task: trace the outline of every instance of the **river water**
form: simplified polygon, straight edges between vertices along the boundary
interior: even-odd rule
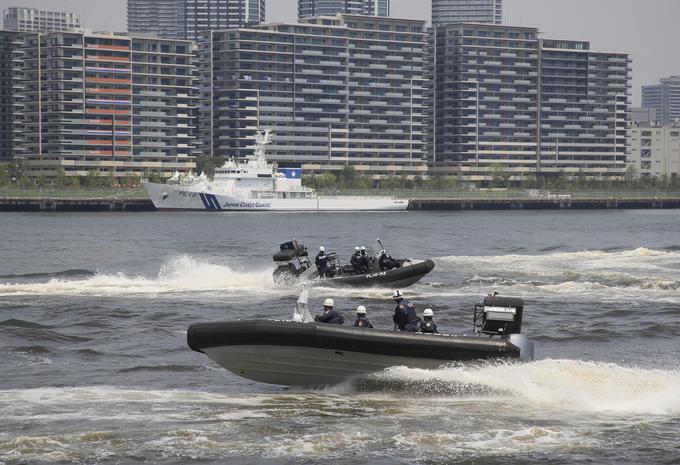
[[[667,211],[389,213],[381,214],[8,214],[0,215],[0,464],[309,464],[322,462],[330,464],[557,463],[680,463],[680,213]],[[299,290],[273,285],[271,255],[292,236],[316,249],[321,244],[347,257],[356,244],[369,246],[378,236],[394,256],[433,257],[437,268],[419,283],[403,291],[421,311],[430,306],[442,331],[470,333],[473,306],[489,291],[525,299],[524,332],[536,342],[537,361],[526,364],[493,363],[455,366],[432,371],[395,367],[366,379],[323,389],[304,389],[258,384],[233,375],[186,346],[186,328],[194,322],[249,318],[288,318]],[[330,296],[347,316],[359,304],[367,305],[370,317],[379,327],[391,328],[391,289],[313,289],[309,299],[313,309]]]

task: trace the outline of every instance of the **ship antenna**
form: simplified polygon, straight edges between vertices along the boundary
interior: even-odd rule
[[[258,130],[256,134],[255,155],[255,159],[262,162],[266,161],[265,156],[265,147],[272,142],[271,132],[270,128],[265,130]]]

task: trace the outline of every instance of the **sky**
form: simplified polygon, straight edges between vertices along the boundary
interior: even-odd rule
[[[591,41],[591,50],[629,53],[633,61],[632,92],[634,105],[640,105],[640,85],[656,83],[659,78],[680,74],[680,55],[677,51],[680,40],[680,30],[677,26],[677,21],[680,16],[680,0],[504,0],[505,24],[537,27],[545,38],[565,39]],[[0,0],[0,10],[12,6],[22,6],[71,11],[81,14],[84,26],[96,30],[124,31],[126,27],[126,0]],[[392,0],[392,16],[397,17],[430,20],[430,0]],[[295,21],[297,0],[267,0],[267,22]]]

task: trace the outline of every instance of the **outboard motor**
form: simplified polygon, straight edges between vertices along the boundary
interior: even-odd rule
[[[506,338],[514,345],[520,349],[520,358],[526,361],[532,361],[534,358],[534,344],[521,333],[524,301],[520,298],[502,297],[494,295],[485,297],[483,304],[479,304],[475,306],[474,322],[474,330],[476,334],[485,334],[491,337],[498,336],[505,339]]]
[[[292,260],[298,257],[308,256],[307,247],[299,243],[295,240],[293,240],[288,242],[280,244],[280,251],[273,255],[273,259],[275,262],[288,261]]]

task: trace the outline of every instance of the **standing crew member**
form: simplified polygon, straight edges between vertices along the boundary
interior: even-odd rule
[[[353,267],[354,272],[358,274],[362,274],[361,270],[360,257],[360,249],[357,245],[357,247],[355,247],[354,252],[350,258],[350,262]]]
[[[394,306],[393,320],[395,324],[395,331],[398,327],[399,331],[415,332],[419,331],[420,319],[417,314],[415,307],[407,300],[404,299],[400,291],[396,290],[393,294],[393,298],[397,303],[395,307]]]
[[[355,321],[353,326],[357,327],[374,328],[374,327],[366,315],[367,313],[366,307],[362,305],[357,307],[356,313],[357,317]]]
[[[319,249],[319,252],[315,258],[315,263],[320,277],[325,277],[329,275],[330,271],[328,267],[328,258],[325,253],[325,247],[321,246]]]
[[[366,249],[363,245],[360,249],[360,253],[359,262],[361,270],[361,274],[365,274],[369,272],[371,267],[371,266],[368,255],[367,254]]]
[[[323,314],[314,316],[316,322],[332,324],[337,324],[341,325],[344,324],[344,317],[340,314],[334,309],[334,302],[332,298],[327,298],[323,303],[323,307],[324,311]]]
[[[420,331],[423,333],[438,334],[437,326],[433,319],[433,313],[432,309],[424,309],[423,315],[423,319],[420,323]]]
[[[389,270],[400,267],[400,263],[396,260],[391,257],[385,250],[382,250],[380,257],[378,262],[380,270],[383,271]]]

